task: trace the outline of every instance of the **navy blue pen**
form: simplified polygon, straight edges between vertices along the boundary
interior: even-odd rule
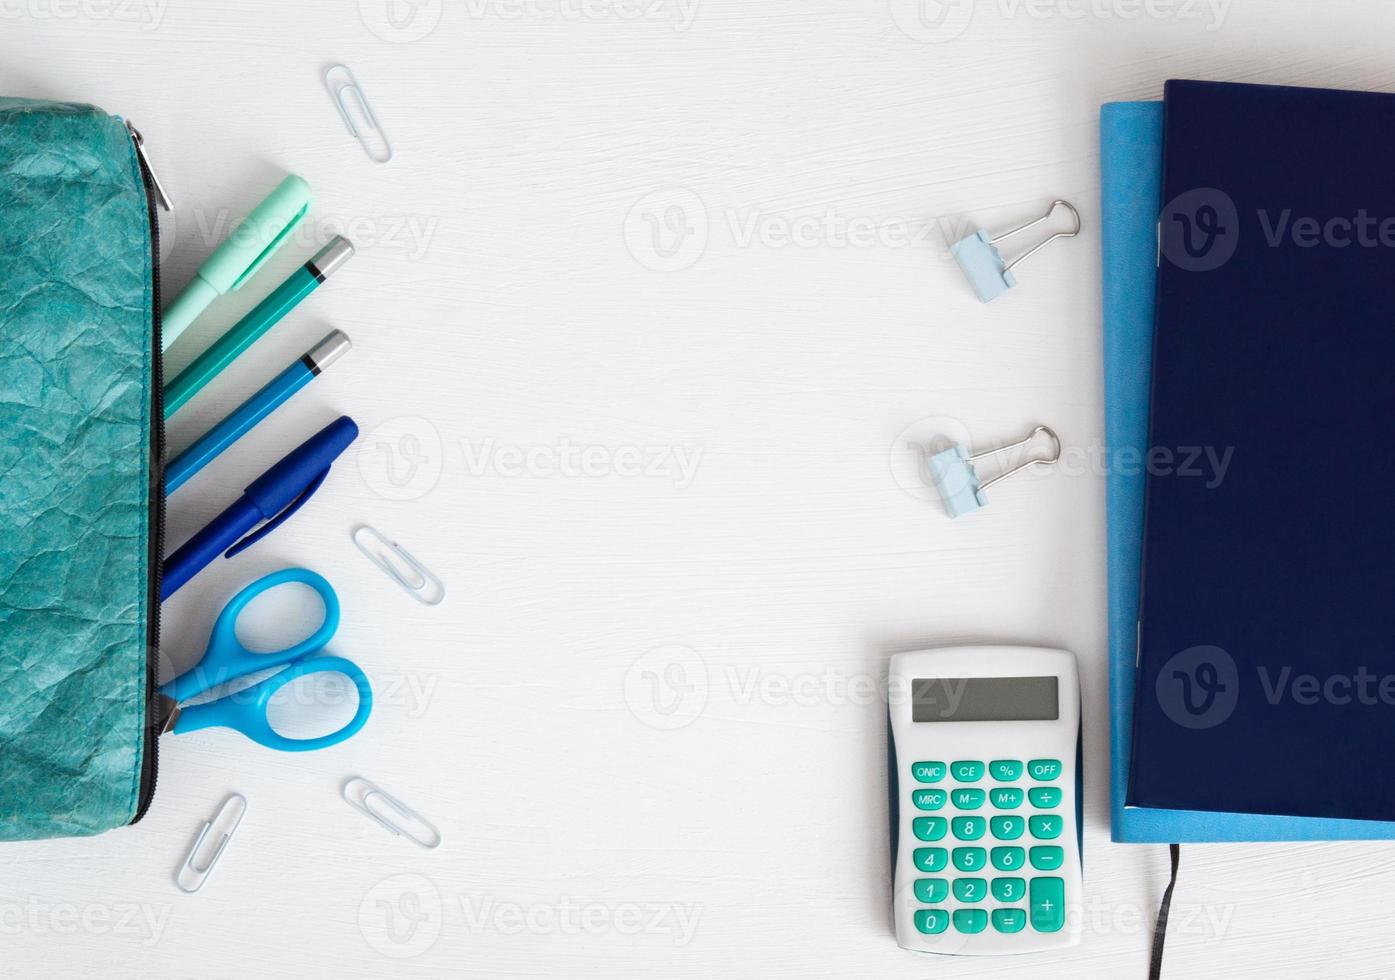
[[[245,489],[241,497],[164,561],[161,600],[167,599],[221,554],[230,558],[265,537],[292,516],[320,487],[329,473],[331,465],[358,436],[358,428],[350,417],[341,416],[289,454]]]

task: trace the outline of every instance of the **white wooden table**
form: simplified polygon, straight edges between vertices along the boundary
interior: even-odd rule
[[[362,736],[316,756],[271,754],[225,731],[164,740],[158,800],[142,824],[97,838],[0,846],[0,973],[7,977],[882,977],[1142,977],[1167,851],[1108,843],[1103,478],[1091,461],[1102,440],[1096,118],[1101,101],[1156,97],[1172,75],[1395,90],[1394,7],[1358,1],[977,0],[940,9],[911,0],[473,0],[294,4],[269,0],[0,0],[0,93],[94,102],[136,121],[178,208],[167,224],[166,289],[175,289],[283,171],[300,172],[318,192],[312,220],[259,282],[202,318],[170,355],[177,370],[334,232],[348,234],[360,255],[179,417],[169,437],[177,450],[333,326],[350,333],[356,350],[172,502],[169,536],[181,540],[305,433],[345,411],[365,435],[312,506],[263,546],[204,575],[166,608],[166,648],[177,661],[193,658],[220,603],[254,575],[294,562],[324,571],[338,587],[347,617],[335,647],[375,676],[379,706]],[[929,960],[898,950],[889,933],[883,704],[875,690],[892,651],[966,640],[1064,645],[1081,656],[1085,702],[1087,929],[1082,948],[1023,960]],[[1175,901],[1167,976],[1389,978],[1395,851],[1382,844],[1191,847]],[[1041,421],[1062,433],[1072,465],[1004,483],[984,513],[952,523],[916,480],[910,442],[947,430],[991,446]],[[1080,205],[1086,230],[1020,267],[1020,287],[988,307],[974,301],[946,250],[947,235],[1025,220],[1058,195]],[[352,549],[348,531],[360,521],[380,526],[416,552],[450,587],[440,608],[417,606]],[[365,774],[437,821],[446,843],[433,853],[392,838],[337,798],[344,779]],[[231,790],[246,794],[251,810],[206,890],[186,897],[171,880],[199,825]],[[374,166],[350,139],[319,78],[340,60],[357,72],[398,152],[393,164]]]

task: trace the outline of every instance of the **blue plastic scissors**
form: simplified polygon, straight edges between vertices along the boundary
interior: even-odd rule
[[[351,737],[366,723],[372,707],[372,691],[368,679],[357,665],[345,659],[320,653],[336,631],[340,620],[340,603],[330,583],[317,573],[303,568],[289,568],[269,575],[248,585],[227,604],[213,625],[206,653],[195,666],[161,687],[162,709],[169,714],[163,730],[181,734],[213,727],[232,728],[264,746],[281,751],[311,751],[335,745]],[[354,717],[338,731],[316,738],[296,739],[279,735],[267,719],[268,702],[284,685],[307,675],[329,672],[346,675],[357,688],[358,706]],[[288,583],[306,584],[318,593],[325,607],[324,621],[308,638],[279,652],[259,653],[248,650],[236,637],[237,618],[251,601],[267,591]],[[286,668],[264,681],[214,701],[187,707],[178,704],[232,680],[280,666]]]

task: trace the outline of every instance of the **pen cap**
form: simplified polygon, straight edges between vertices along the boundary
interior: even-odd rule
[[[220,294],[215,288],[200,276],[196,275],[185,290],[162,312],[162,348],[167,349]]]
[[[336,271],[356,253],[352,242],[342,236],[336,236],[307,263],[307,268],[322,282]]]
[[[274,517],[291,504],[325,473],[331,465],[358,436],[358,427],[350,417],[341,416],[298,447],[245,489],[244,494],[267,519]]]
[[[264,199],[200,268],[198,275],[221,295],[239,288],[254,275],[288,238],[290,233],[308,212],[312,196],[308,182],[295,175],[288,175],[268,197]]]
[[[334,330],[303,356],[302,363],[313,372],[317,374],[332,364],[351,349],[351,342],[348,336],[341,331]]]

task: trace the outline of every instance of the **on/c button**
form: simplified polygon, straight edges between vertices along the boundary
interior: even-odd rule
[[[940,761],[922,761],[912,764],[912,774],[917,781],[923,783],[937,783],[944,779],[946,768],[945,763]]]

